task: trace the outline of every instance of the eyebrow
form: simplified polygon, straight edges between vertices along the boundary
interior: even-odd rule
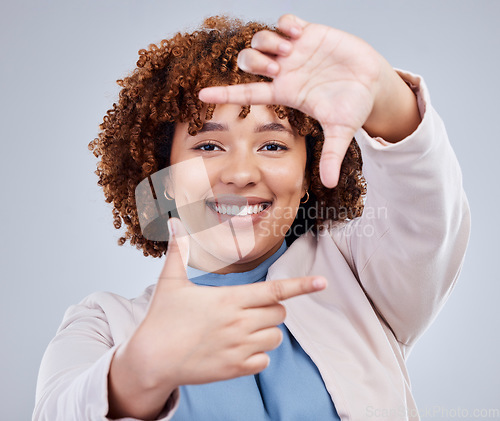
[[[287,128],[280,123],[272,122],[273,123],[268,123],[257,126],[254,131],[256,133],[260,133],[264,132],[273,131],[287,132],[292,135],[294,134],[292,130]],[[198,133],[216,131],[229,131],[227,124],[223,124],[212,122],[206,122],[198,132]]]

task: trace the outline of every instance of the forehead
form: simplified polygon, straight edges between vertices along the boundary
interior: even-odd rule
[[[287,118],[281,119],[277,116],[275,110],[264,105],[252,105],[248,114],[244,117],[239,117],[242,110],[241,105],[229,104],[218,104],[215,108],[211,119],[209,121],[202,118],[203,124],[202,128],[197,133],[199,134],[211,131],[226,131],[234,129],[247,129],[255,132],[274,131],[278,131],[295,135],[297,134],[296,130],[291,126]],[[187,130],[189,123],[185,122],[183,123],[177,123],[177,129]],[[205,117],[206,107],[201,112],[201,116]]]

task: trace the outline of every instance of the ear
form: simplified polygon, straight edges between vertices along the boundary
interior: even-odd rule
[[[310,175],[308,171],[306,171],[305,174],[304,178],[303,187],[302,196],[305,195],[307,190],[309,189],[310,185]]]

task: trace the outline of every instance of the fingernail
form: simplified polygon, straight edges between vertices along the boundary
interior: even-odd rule
[[[267,70],[269,74],[277,74],[279,70],[279,68],[278,64],[273,62],[274,63],[270,63],[267,67]]]
[[[167,222],[167,224],[170,236],[175,236],[175,225],[172,220],[173,219],[169,219]]]
[[[297,36],[301,35],[302,31],[302,29],[301,28],[297,26],[294,26],[290,28],[290,32],[293,36]]]
[[[281,43],[278,48],[282,53],[289,53],[291,51],[292,47],[290,43],[283,42],[285,43]]]
[[[313,280],[313,284],[314,288],[318,289],[322,289],[326,287],[326,280],[323,278],[316,278]]]

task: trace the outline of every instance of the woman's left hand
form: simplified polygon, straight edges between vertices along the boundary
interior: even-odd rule
[[[210,103],[259,104],[279,104],[295,108],[318,120],[322,127],[325,139],[320,164],[321,180],[326,187],[333,187],[337,185],[342,162],[349,145],[357,130],[363,126],[372,136],[380,136],[391,143],[401,140],[417,128],[420,118],[414,94],[385,59],[368,44],[355,36],[324,25],[309,23],[293,15],[281,16],[277,26],[289,39],[285,38],[274,32],[265,30],[256,33],[252,39],[252,48],[242,50],[238,56],[238,66],[245,72],[273,77],[273,81],[201,89],[199,96],[202,101]]]

